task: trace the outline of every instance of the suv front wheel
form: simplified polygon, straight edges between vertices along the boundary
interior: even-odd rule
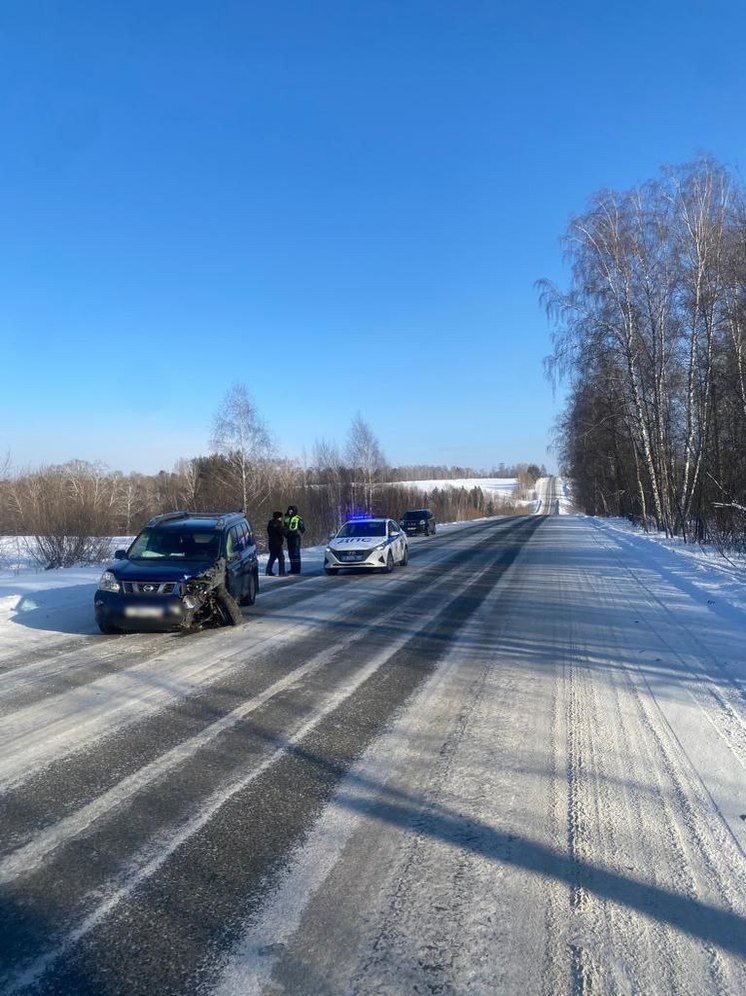
[[[114,626],[107,624],[99,622],[98,627],[102,634],[107,635],[117,635],[122,633],[122,630]]]

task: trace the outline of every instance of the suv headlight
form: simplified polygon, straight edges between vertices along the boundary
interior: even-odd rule
[[[98,585],[98,590],[113,592],[120,592],[120,585],[114,573],[108,570],[103,572]]]

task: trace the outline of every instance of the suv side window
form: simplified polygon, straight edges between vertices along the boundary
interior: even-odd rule
[[[247,521],[240,523],[240,527],[243,541],[242,549],[245,549],[252,545],[252,537],[250,527]]]
[[[242,544],[238,526],[232,526],[229,530],[226,543],[226,555],[229,560],[238,553],[242,547]]]

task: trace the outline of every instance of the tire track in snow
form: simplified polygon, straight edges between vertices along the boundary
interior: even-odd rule
[[[458,752],[483,692],[488,670],[485,665],[471,683],[450,733],[439,749],[424,794],[427,801],[420,814],[413,818],[405,847],[400,859],[387,909],[368,956],[361,964],[350,985],[351,992],[365,992],[378,987],[383,993],[392,985],[391,966],[409,961],[410,981],[413,987],[432,993],[455,991],[454,958],[457,947],[456,939],[467,936],[464,926],[465,913],[473,894],[470,890],[469,868],[474,858],[468,847],[469,831],[468,820],[463,822],[453,840],[446,844],[433,845],[433,826],[437,819],[445,784],[451,776]],[[412,909],[419,907],[418,896],[423,880],[443,883],[438,895],[428,894],[428,904],[435,912],[428,921],[418,920],[418,936],[414,941],[408,928]],[[416,965],[411,965],[411,950],[404,954],[404,947],[414,943],[416,949]]]
[[[653,768],[658,774],[657,803],[654,814],[676,860],[659,869],[669,872],[669,883],[688,898],[714,908],[723,908],[740,917],[746,917],[746,908],[741,891],[733,887],[734,869],[745,864],[727,828],[722,821],[697,773],[690,768],[689,762],[649,689],[641,695],[639,680],[631,685],[640,722],[651,749]],[[729,982],[731,973],[716,945],[709,941],[702,941],[702,948],[706,954],[713,992],[736,995],[746,990],[746,970],[739,973],[740,978]],[[670,936],[669,952],[690,944]],[[692,923],[692,933],[696,934],[697,924]]]
[[[34,653],[31,662],[25,653],[22,662],[13,667],[3,667],[0,688],[0,717],[10,714],[43,698],[62,693],[132,665],[131,657],[137,658],[163,651],[163,635],[159,640],[145,638],[125,647],[122,641],[104,637],[75,641],[74,645],[41,654]]]
[[[568,619],[565,657],[566,679],[555,708],[556,792],[549,820],[555,834],[561,822],[562,798],[567,798],[567,840],[573,871],[570,878],[567,944],[570,962],[569,990],[576,994],[663,990],[738,994],[746,988],[742,965],[730,953],[725,958],[715,942],[697,939],[701,924],[692,920],[689,931],[683,915],[677,928],[659,920],[653,907],[649,916],[604,897],[594,886],[595,868],[607,869],[622,876],[639,875],[642,889],[648,881],[682,898],[682,908],[725,909],[736,918],[744,916],[743,896],[739,899],[734,868],[744,867],[736,846],[656,702],[654,693],[625,647],[625,631],[614,622],[625,618],[617,607],[640,602],[635,577],[583,572],[578,568],[572,583],[585,612],[607,620],[619,654],[605,657],[605,646],[614,647],[614,643],[594,645],[600,633],[581,616]],[[549,944],[544,992],[554,992],[562,975],[562,939]],[[555,898],[548,906],[548,931],[562,930],[562,911]],[[563,764],[567,775],[565,796],[556,777]],[[703,935],[718,936],[714,928]]]
[[[696,682],[687,681],[687,692],[700,708],[707,721],[716,729],[726,745],[738,757],[746,772],[746,683],[735,678],[726,663],[719,659],[680,613],[674,613],[666,601],[653,590],[652,582],[645,577],[646,570],[631,565],[619,558],[619,546],[613,545],[604,537],[598,541],[615,561],[620,571],[625,572],[635,584],[644,591],[648,605],[640,604],[640,615],[668,653],[670,659],[677,662],[682,673],[696,677]],[[663,635],[659,620],[662,614],[677,634],[677,638],[673,640]],[[686,655],[680,650],[684,633],[687,647]]]
[[[595,655],[582,626],[575,627],[574,652],[567,668],[568,798],[569,849],[576,869],[571,891],[570,950],[573,992],[580,994],[646,990],[651,964],[662,966],[659,978],[666,977],[666,958],[656,959],[653,954],[670,951],[666,925],[644,923],[637,914],[608,900],[594,888],[593,873],[587,870],[602,867],[626,876],[647,865],[646,860],[629,862],[629,850],[638,840],[645,841],[645,820],[639,818],[640,774],[633,763],[639,748],[632,745],[624,693],[619,687],[616,667]],[[587,605],[600,595],[596,580],[580,576],[577,587]]]
[[[603,712],[595,711],[596,742],[601,745],[599,775],[608,787],[616,785],[621,796],[610,811],[614,815],[640,811],[633,865],[658,885],[682,895],[682,900],[743,915],[743,903],[738,904],[732,888],[734,860],[739,865],[732,839],[690,764],[659,705],[645,673],[635,667],[634,658],[624,652],[624,629],[617,632],[620,668],[612,661],[588,661],[589,673],[606,674]],[[626,965],[634,966],[639,986],[651,985],[651,978],[665,979],[669,991],[696,986],[694,964],[701,961],[701,975],[708,979],[707,991],[718,993],[739,993],[745,983],[742,977],[730,985],[727,968],[735,963],[731,957],[724,960],[716,945],[709,940],[700,941],[668,926],[611,906],[608,913],[614,924],[615,949],[627,950]],[[606,606],[605,617],[614,621],[614,603],[639,605],[639,580],[627,564],[612,588],[598,587]],[[620,842],[607,833],[598,833],[596,860],[612,868],[619,855]],[[625,937],[644,928],[656,957],[642,963]],[[671,642],[659,615],[654,637],[670,647]],[[678,626],[679,618],[667,609],[662,621]],[[691,934],[696,935],[699,924],[691,923]],[[593,825],[599,829],[604,824],[597,818]],[[639,785],[647,785],[648,791],[640,792]],[[614,802],[614,796],[607,792],[607,800]],[[597,796],[605,794],[599,785]],[[730,851],[730,860],[721,860]]]

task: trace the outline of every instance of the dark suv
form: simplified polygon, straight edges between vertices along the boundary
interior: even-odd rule
[[[421,533],[427,536],[436,532],[436,522],[433,513],[428,509],[406,511],[400,522],[401,527],[408,535],[412,535]]]
[[[108,634],[129,630],[176,630],[188,627],[198,606],[200,583],[195,581],[216,565],[222,574],[224,565],[225,587],[239,605],[252,605],[258,592],[257,549],[250,524],[243,513],[204,513],[174,512],[152,518],[141,531],[127,550],[116,550],[114,562],[103,572],[94,599],[96,620],[101,631]]]

